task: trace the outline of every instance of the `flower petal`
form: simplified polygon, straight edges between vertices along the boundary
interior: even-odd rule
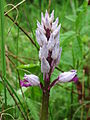
[[[71,80],[75,82],[73,83],[77,83],[78,79],[78,77],[76,76]]]
[[[39,36],[43,44],[43,45],[47,43],[47,39],[44,33],[42,32],[40,32],[40,36]]]
[[[48,42],[48,50],[52,51],[53,48],[55,44],[55,40],[53,34],[51,34]]]
[[[46,9],[45,15],[45,19],[48,19],[49,17],[48,11]]]
[[[20,81],[20,84],[23,88],[24,85],[24,87],[33,86],[39,86],[40,84],[40,82],[38,76],[31,74],[30,75],[26,75],[24,76],[24,80],[22,81]]]
[[[40,34],[39,30],[36,30],[36,38],[39,45],[42,46],[43,44],[41,39],[40,38]]]
[[[37,26],[39,30],[40,31],[44,33],[45,33],[45,31],[42,24],[41,26],[38,20],[37,21]]]
[[[50,29],[51,28],[51,24],[50,24],[48,11],[46,9],[45,18],[45,28],[48,29],[46,28]]]
[[[20,80],[20,86],[23,87],[28,87],[32,85],[25,80],[24,81]]]
[[[53,10],[49,19],[49,22],[52,23],[54,19],[54,10]]]
[[[44,57],[47,58],[48,56],[48,51],[46,43],[45,45],[42,46],[44,47],[40,47],[39,56],[40,59]]]
[[[64,72],[59,75],[58,83],[59,82],[70,82],[76,75],[77,74],[75,70],[74,71]]]
[[[47,43],[47,39],[45,35],[43,34],[45,33],[40,32],[38,28],[36,31],[36,38],[39,45],[42,46]]]
[[[52,23],[52,27],[51,30],[53,31],[57,28],[58,22],[58,18],[56,18],[56,21]]]
[[[41,13],[41,23],[44,27],[45,25],[45,19],[42,12]]]
[[[60,43],[56,44],[53,50],[52,51],[52,55],[51,56],[53,60],[54,58],[54,60],[58,58],[60,49],[59,44]]]
[[[60,47],[59,52],[57,59],[56,58],[54,65],[55,63],[55,67],[56,66],[59,64],[61,56],[62,48],[61,49]]]
[[[49,73],[50,69],[50,66],[48,62],[45,58],[44,56],[41,60],[41,72],[44,73]]]
[[[55,38],[56,38],[60,31],[61,25],[61,24],[54,30],[53,34]]]

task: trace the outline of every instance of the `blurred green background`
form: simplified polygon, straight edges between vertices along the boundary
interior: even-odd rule
[[[40,69],[40,63],[38,55],[38,51],[36,47],[32,43],[28,37],[15,25],[16,21],[20,27],[32,38],[38,48],[40,48],[36,41],[35,31],[37,27],[37,20],[41,21],[41,12],[45,13],[46,9],[50,11],[54,10],[55,14],[55,18],[59,17],[59,22],[62,25],[60,33],[60,46],[62,47],[62,51],[60,63],[58,67],[59,69],[55,69],[55,70],[51,78],[51,82],[63,71],[68,71],[72,69],[76,69],[78,73],[79,80],[81,84],[84,84],[85,96],[83,100],[84,105],[83,109],[82,106],[83,106],[78,98],[78,94],[77,87],[74,83],[62,84],[58,85],[51,89],[50,95],[49,114],[49,120],[86,120],[89,116],[90,111],[88,107],[88,102],[90,103],[90,66],[90,55],[89,51],[90,45],[90,5],[88,4],[88,0],[27,0],[22,3],[15,9],[7,14],[15,21],[13,23],[6,15],[4,18],[4,37],[5,41],[6,61],[6,72],[8,81],[11,85],[10,88],[13,94],[12,87],[18,96],[24,107],[25,111],[25,115],[29,117],[30,120],[39,120],[41,105],[41,100],[42,94],[41,90],[37,87],[33,88],[33,87],[21,89],[19,85],[19,77],[21,80],[26,72],[27,74],[32,73],[38,75],[43,83],[43,78]],[[20,112],[15,104],[15,102],[12,97],[7,90],[7,101],[8,107],[7,105],[6,111],[3,112],[4,97],[4,90],[3,83],[0,77],[0,116],[3,116],[3,120],[24,120]],[[6,12],[13,7],[11,5],[18,5],[22,0],[4,0],[4,11]],[[1,59],[0,60],[0,75],[2,72]],[[0,34],[1,36],[1,24],[0,25]],[[0,47],[2,43],[0,42]],[[24,94],[22,94],[22,89]],[[22,110],[23,111],[22,107],[20,106]],[[1,38],[0,36],[0,40],[1,42]],[[18,104],[20,104],[18,100]],[[0,21],[1,22],[1,17]],[[1,58],[1,53],[0,57]],[[0,51],[1,52],[1,48]]]

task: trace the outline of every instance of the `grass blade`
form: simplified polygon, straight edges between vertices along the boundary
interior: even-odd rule
[[[5,106],[7,106],[7,100],[6,91],[6,87],[4,78],[6,77],[6,67],[5,54],[5,47],[4,34],[4,1],[2,0],[0,0],[0,4],[1,18],[1,58],[2,70],[2,74],[4,82],[4,88],[5,102]]]
[[[18,96],[14,90],[13,88],[8,81],[7,77],[6,79],[5,77],[5,81],[10,88],[13,93],[17,99],[23,109],[23,110],[25,114],[25,110],[22,103],[21,102]]]

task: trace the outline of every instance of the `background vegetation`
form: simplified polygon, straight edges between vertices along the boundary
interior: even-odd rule
[[[49,9],[50,13],[54,8],[55,14],[55,18],[59,16],[59,21],[62,25],[60,35],[60,45],[62,48],[62,53],[60,63],[58,67],[54,72],[51,79],[52,80],[63,71],[67,71],[72,69],[76,69],[78,71],[78,75],[80,83],[78,86],[73,83],[63,84],[59,84],[52,89],[50,94],[49,115],[49,120],[85,120],[90,118],[89,115],[90,109],[89,111],[90,97],[90,76],[89,78],[90,72],[90,55],[89,51],[90,43],[90,7],[88,4],[88,0],[32,0],[28,0],[21,2],[21,0],[4,0],[4,11],[6,12],[10,10],[13,6],[17,5],[17,8],[7,13],[4,18],[4,22],[0,26],[0,47],[1,43],[2,38],[1,37],[3,29],[4,30],[5,49],[6,69],[6,76],[4,80],[6,84],[7,106],[5,106],[5,92],[4,87],[5,85],[2,80],[2,62],[0,58],[0,114],[2,120],[21,120],[25,119],[34,120],[39,120],[41,105],[41,100],[42,94],[41,90],[37,87],[23,88],[21,89],[19,84],[20,78],[21,80],[26,72],[28,74],[32,73],[38,75],[41,79],[43,81],[42,75],[40,71],[40,64],[38,54],[38,49],[39,47],[36,41],[35,33],[37,20],[41,20],[41,11],[45,13],[46,9]],[[31,39],[34,41],[35,45],[31,43]],[[0,49],[0,57],[2,59],[1,52],[1,46]],[[0,24],[2,19],[0,15]],[[0,13],[1,11],[3,9],[0,9]],[[10,18],[14,20],[13,22]]]

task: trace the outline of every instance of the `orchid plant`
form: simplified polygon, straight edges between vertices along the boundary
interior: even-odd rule
[[[44,84],[41,83],[38,76],[32,74],[28,75],[25,74],[23,82],[21,79],[20,84],[23,87],[35,86],[39,86],[41,89],[43,93],[42,100],[42,106],[40,120],[48,120],[48,109],[49,103],[50,91],[52,87],[59,83],[62,83],[74,81],[76,84],[78,80],[77,75],[77,74],[76,70],[71,70],[68,72],[64,72],[59,75],[56,79],[51,82],[50,81],[51,76],[55,68],[59,63],[61,55],[62,49],[60,46],[59,37],[60,39],[60,32],[61,24],[58,25],[59,21],[58,17],[54,22],[54,9],[52,12],[50,16],[49,15],[48,11],[46,9],[45,18],[42,12],[41,15],[41,25],[38,20],[37,22],[36,37],[38,43],[40,47],[39,53],[39,57],[41,62],[41,71],[43,74],[43,76]]]

